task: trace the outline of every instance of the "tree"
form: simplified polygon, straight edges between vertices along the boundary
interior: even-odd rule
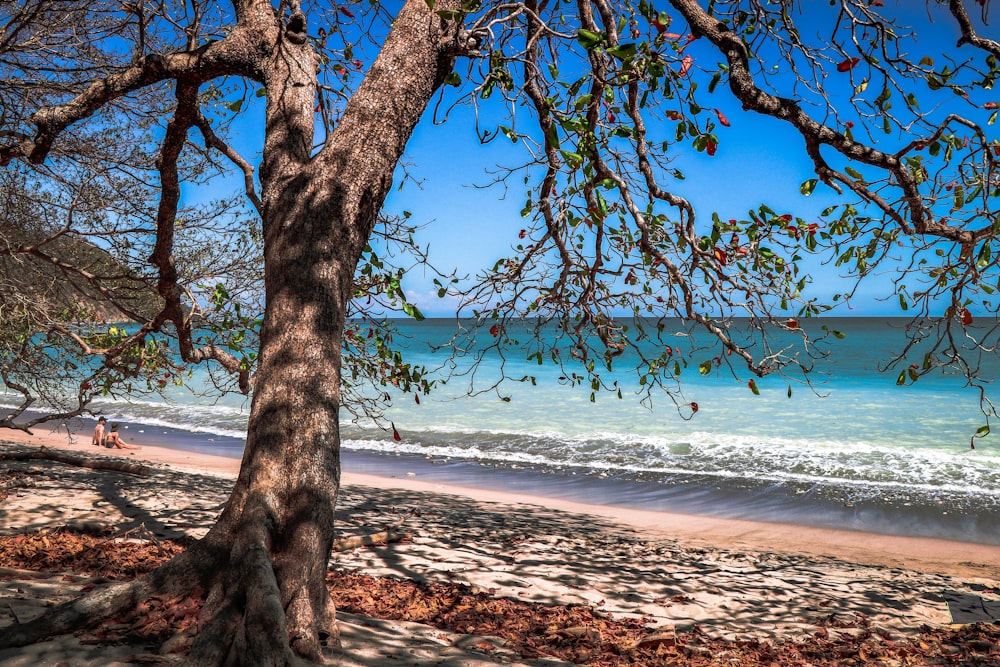
[[[42,252],[40,256],[141,325],[98,346],[63,327],[87,359],[99,352],[98,372],[107,391],[175,362],[162,352],[160,333],[174,337],[181,363],[218,363],[253,395],[245,456],[231,498],[217,524],[205,538],[149,577],[64,606],[45,618],[8,630],[0,644],[17,645],[106,617],[153,594],[204,593],[206,625],[190,647],[191,664],[292,664],[298,657],[318,663],[336,639],[335,611],[324,586],[339,478],[339,415],[345,378],[343,354],[360,340],[343,334],[354,297],[372,288],[399,302],[398,273],[377,271],[370,242],[404,147],[437,93],[452,103],[506,106],[512,119],[526,106],[531,122],[480,129],[483,140],[502,135],[528,148],[524,242],[464,294],[500,342],[507,318],[529,315],[560,326],[591,387],[600,388],[599,369],[644,338],[657,338],[670,315],[710,332],[716,342],[699,366],[705,373],[738,359],[753,376],[805,368],[814,347],[797,322],[832,307],[811,296],[802,258],[812,254],[828,257],[860,281],[885,264],[901,269],[895,285],[901,304],[918,312],[913,341],[930,336],[930,350],[900,377],[909,382],[941,366],[958,366],[975,382],[974,355],[993,352],[997,327],[974,328],[981,313],[996,318],[994,267],[997,141],[988,133],[998,104],[989,98],[1000,45],[977,34],[987,14],[972,18],[961,1],[927,3],[928,14],[953,26],[969,56],[921,55],[911,32],[876,1],[842,0],[797,12],[787,2],[670,0],[664,12],[647,2],[509,3],[409,0],[393,15],[382,4],[314,6],[290,1],[79,3],[34,0],[5,11],[0,55],[6,96],[0,131],[0,163],[27,180],[38,179],[66,219],[45,237],[81,235],[72,202],[85,200],[122,270],[100,275]],[[788,123],[817,174],[800,186],[807,196],[821,185],[854,195],[811,220],[762,205],[742,220],[702,214],[681,194],[683,173],[674,161],[686,151],[711,157],[724,145],[730,99],[747,111]],[[218,222],[214,210],[195,215],[181,207],[182,183],[214,174],[219,154],[240,174],[253,216],[232,216],[222,237],[254,241],[259,218],[263,263],[263,313],[260,324],[225,285],[203,286],[216,272],[212,260],[183,250],[205,245],[203,234],[182,242],[192,221]],[[233,148],[230,121],[259,97],[264,99],[262,156],[257,170]],[[636,366],[641,385],[670,387],[685,366],[664,346]],[[156,289],[155,313],[127,307],[110,286],[137,280]],[[195,316],[223,312],[216,333],[234,345],[198,341]],[[367,369],[385,364],[423,391],[428,381],[393,358],[375,355]],[[356,55],[374,43],[378,53],[356,86],[349,72],[366,66]],[[39,242],[14,240],[6,256],[39,256]],[[111,174],[101,197],[83,198],[92,174]],[[47,317],[35,314],[24,331],[60,331]],[[93,387],[85,378],[78,385],[75,410],[84,410]],[[239,267],[230,274],[252,296],[253,273]],[[772,343],[776,331],[799,333],[796,346]],[[749,317],[750,327],[732,327],[736,315]]]

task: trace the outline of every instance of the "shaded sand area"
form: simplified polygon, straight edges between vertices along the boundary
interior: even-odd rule
[[[909,637],[925,625],[942,627],[952,622],[941,591],[964,591],[995,598],[1000,587],[1000,547],[633,510],[429,483],[413,477],[392,478],[345,474],[338,511],[342,535],[364,535],[398,525],[413,537],[405,543],[335,553],[332,566],[421,581],[465,583],[494,595],[553,604],[583,603],[616,616],[644,617],[652,627],[698,628],[714,637],[754,637],[775,642],[812,636],[820,627],[861,621],[894,637]],[[140,451],[101,451],[79,435],[73,439],[39,430],[36,436],[18,438],[22,444],[0,444],[0,451],[45,445],[83,454],[147,462],[154,471],[149,477],[79,468],[49,461],[0,462],[0,472],[30,472],[33,486],[13,489],[0,505],[0,535],[64,526],[88,530],[147,531],[161,539],[203,535],[220,511],[240,462],[231,459],[147,446]],[[408,623],[342,615],[344,650],[340,665],[424,665],[561,664],[553,660],[525,661],[501,649],[484,652],[476,648],[481,639]],[[33,577],[20,570],[0,570],[0,627],[30,618],[52,602],[77,594],[81,585],[58,577]],[[136,647],[97,648],[70,636],[31,647],[0,652],[1,665],[103,665],[136,654]]]

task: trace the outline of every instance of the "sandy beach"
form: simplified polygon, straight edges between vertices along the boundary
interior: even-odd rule
[[[338,512],[343,536],[366,534],[400,522],[414,537],[406,543],[335,553],[332,566],[416,580],[465,583],[500,596],[554,604],[586,604],[613,615],[649,618],[651,627],[698,628],[716,637],[755,637],[773,641],[808,636],[832,616],[864,619],[871,627],[898,637],[914,633],[922,626],[947,626],[952,620],[940,592],[948,589],[992,596],[1000,586],[1000,547],[946,541],[637,510],[421,481],[418,475],[383,477],[346,473],[343,479]],[[240,463],[234,459],[148,446],[138,451],[100,450],[90,445],[90,435],[38,430],[34,436],[3,433],[3,448],[44,445],[78,453],[146,462],[155,471],[148,477],[90,470],[47,461],[0,462],[0,471],[23,470],[33,474],[34,486],[15,489],[0,505],[0,533],[8,535],[61,526],[121,531],[141,528],[160,538],[202,535],[218,514]],[[501,651],[487,654],[466,646],[462,639],[397,622],[375,621],[344,615],[344,664],[378,664],[382,658],[398,665],[524,664]],[[0,629],[76,592],[70,584],[3,571],[0,598]],[[0,652],[0,665],[107,664],[113,657],[65,637],[38,646]]]

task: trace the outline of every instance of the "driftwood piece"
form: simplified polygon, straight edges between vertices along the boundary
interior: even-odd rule
[[[412,534],[387,530],[381,532],[369,535],[348,537],[335,540],[332,548],[334,552],[341,552],[366,546],[382,546],[392,543],[400,542],[410,538]]]
[[[32,450],[0,452],[0,460],[22,461],[31,460],[50,460],[66,464],[98,470],[107,470],[143,476],[149,476],[152,471],[149,467],[132,461],[80,455],[52,449],[43,446],[36,450]]]

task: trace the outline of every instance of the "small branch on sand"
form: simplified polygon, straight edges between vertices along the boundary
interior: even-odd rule
[[[151,469],[144,465],[130,461],[83,456],[52,449],[43,446],[36,450],[29,450],[0,452],[0,460],[20,461],[31,460],[50,460],[70,465],[98,470],[108,470],[143,476],[151,475]]]
[[[365,536],[355,536],[343,538],[334,541],[332,548],[334,552],[341,552],[366,546],[384,546],[388,544],[400,542],[408,539],[413,536],[409,533],[404,533],[388,530]]]
[[[34,480],[29,476],[18,472],[0,474],[0,500],[4,500],[10,491],[19,488],[29,488],[34,486]]]

